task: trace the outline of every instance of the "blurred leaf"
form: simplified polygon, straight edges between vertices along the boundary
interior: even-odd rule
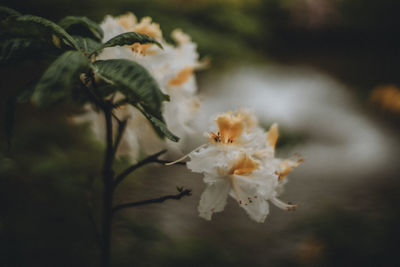
[[[171,141],[178,142],[180,138],[175,135],[171,132],[169,131],[165,123],[151,114],[145,111],[142,107],[138,106],[136,106],[141,113],[147,118],[152,125],[154,129],[160,137],[163,137],[164,136],[171,140]]]
[[[103,49],[109,47],[119,46],[130,45],[137,43],[143,44],[150,43],[156,44],[158,47],[162,48],[162,45],[152,37],[151,37],[147,35],[134,32],[128,32],[121,34],[114,37],[109,40],[101,46],[98,50],[93,52],[93,53],[97,53]]]
[[[74,39],[62,28],[53,22],[48,20],[44,18],[31,15],[24,15],[22,16],[11,16],[7,18],[0,22],[0,29],[4,34],[8,34],[13,36],[22,37],[34,37],[48,42],[59,48],[63,47],[65,45],[68,47],[78,50],[79,48]]]
[[[8,148],[10,148],[11,143],[11,139],[14,123],[14,117],[16,109],[16,97],[14,96],[7,98],[5,105],[5,119],[4,117],[5,125],[4,124],[5,135],[7,140]]]
[[[36,39],[30,38],[13,38],[15,39],[10,39],[2,41],[0,45],[0,64],[8,62],[13,60],[17,60],[31,58],[35,57],[43,51],[51,49],[45,44],[41,41]]]
[[[90,69],[90,63],[86,57],[79,51],[67,51],[51,64],[50,66],[43,75],[36,86],[32,99],[35,102],[41,105],[50,104],[61,100],[66,97],[70,96],[74,85],[74,82],[79,80],[79,74],[86,72]]]
[[[93,38],[101,42],[104,35],[103,31],[99,25],[86,17],[70,16],[68,16],[64,18],[57,24],[60,26],[68,32],[69,34],[74,35],[85,37]]]
[[[133,61],[122,59],[113,59],[111,60],[97,61],[93,63],[98,73],[109,81],[112,81],[125,96],[127,98],[127,102],[133,105],[139,103],[149,112],[155,116],[162,113],[160,111],[161,109],[162,101],[169,101],[169,96],[161,92],[157,83],[144,67]]]
[[[20,89],[17,95],[16,96],[16,102],[19,103],[25,103],[30,102],[30,101],[35,89],[36,81],[32,81],[34,82],[31,82],[26,86]]]
[[[0,21],[10,16],[20,16],[21,14],[15,10],[12,9],[7,7],[1,6],[0,7]]]
[[[77,44],[80,50],[86,52],[87,54],[91,54],[94,51],[98,49],[101,45],[101,43],[100,43],[95,40],[91,38],[87,38],[80,36],[73,36],[73,37]]]

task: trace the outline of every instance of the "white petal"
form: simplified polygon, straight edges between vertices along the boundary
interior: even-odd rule
[[[246,210],[251,219],[257,222],[264,222],[266,218],[269,213],[269,206],[266,200],[261,196],[259,191],[260,185],[254,182],[251,177],[242,177],[235,175],[233,178],[232,182],[236,182],[238,187],[238,191],[232,190],[230,195],[237,200],[239,204],[242,208]]]
[[[261,198],[256,198],[258,199],[253,199],[251,203],[245,204],[241,204],[241,207],[245,209],[248,214],[249,214],[250,218],[259,223],[260,223],[264,222],[266,218],[269,213],[269,206],[268,202]]]
[[[219,169],[223,169],[226,170],[231,162],[230,155],[224,152],[219,150],[214,146],[210,146],[207,147],[198,151],[194,152],[189,155],[191,159],[187,164],[187,166],[192,172],[206,173],[210,175],[220,176]]]
[[[214,183],[210,183],[202,194],[198,208],[199,216],[207,220],[211,220],[212,214],[215,212],[222,212],[227,202],[227,197],[231,187],[230,182],[225,179],[220,179],[220,181]]]

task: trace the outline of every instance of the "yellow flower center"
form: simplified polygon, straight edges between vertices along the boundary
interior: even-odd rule
[[[230,169],[229,174],[240,175],[249,175],[255,170],[258,168],[259,164],[258,162],[252,159],[247,155],[246,154],[242,154],[237,161],[234,166]]]
[[[244,128],[244,123],[243,116],[239,115],[234,115],[230,112],[227,113],[223,113],[216,118],[216,122],[218,126],[219,130],[217,133],[211,132],[210,134],[210,138],[213,143],[231,144],[237,141],[237,139],[242,135]]]

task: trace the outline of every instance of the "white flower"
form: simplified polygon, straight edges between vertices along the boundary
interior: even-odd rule
[[[282,160],[274,157],[275,147],[278,137],[277,125],[273,124],[267,133],[260,127],[253,113],[243,110],[234,113],[229,112],[218,115],[215,120],[217,128],[208,135],[209,142],[205,145],[189,154],[190,160],[187,165],[193,172],[204,173],[204,182],[208,185],[201,197],[198,209],[201,217],[210,220],[213,213],[222,211],[226,204],[228,195],[236,199],[239,205],[244,208],[251,218],[258,222],[264,222],[269,212],[268,200],[278,207],[287,210],[293,210],[297,206],[284,203],[277,198],[286,179],[284,179],[291,170],[299,165],[302,160]]]
[[[194,71],[205,66],[200,62],[196,44],[191,41],[190,37],[178,29],[172,32],[172,37],[177,45],[171,45],[164,40],[159,25],[153,22],[150,17],[145,17],[138,21],[134,14],[128,13],[118,17],[107,16],[101,26],[104,32],[104,42],[120,34],[131,31],[148,35],[154,38],[163,45],[163,49],[153,44],[142,44],[136,43],[130,46],[119,46],[104,49],[98,58],[102,60],[113,59],[127,59],[137,62],[147,69],[157,82],[161,90],[170,96],[170,102],[163,102],[162,113],[168,127],[177,136],[181,137],[181,141],[177,144],[169,141],[165,142],[159,139],[144,116],[137,110],[130,107],[115,111],[117,117],[129,117],[127,128],[117,155],[130,155],[134,162],[137,157],[139,147],[146,154],[153,153],[166,146],[170,149],[180,151],[182,140],[192,131],[190,124],[199,108],[200,102],[197,96],[197,86]],[[87,111],[94,114],[89,115],[93,120],[93,128],[98,132],[103,132],[105,127],[99,127],[100,119],[95,117],[103,114]],[[135,152],[129,151],[135,147]],[[97,136],[105,135],[102,133]]]

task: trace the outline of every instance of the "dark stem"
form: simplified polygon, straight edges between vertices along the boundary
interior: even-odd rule
[[[163,154],[166,153],[166,150],[163,150],[159,152],[149,156],[148,157],[129,167],[115,178],[113,185],[114,185],[114,188],[120,183],[131,173],[137,169],[147,164],[152,163],[160,163],[158,157]]]
[[[127,120],[120,121],[119,119],[116,119],[118,123],[119,127],[118,126],[118,131],[115,142],[113,148],[112,156],[114,159],[119,145],[123,136],[125,129],[127,125]],[[115,118],[117,118],[116,115]]]
[[[96,222],[95,217],[93,213],[93,209],[94,205],[93,200],[93,187],[94,177],[90,175],[88,182],[88,186],[87,199],[88,203],[87,208],[87,214],[93,230],[94,235],[95,233],[96,240],[99,245],[100,248],[104,247],[103,246],[103,240],[101,232]]]
[[[178,200],[184,197],[185,196],[190,196],[192,190],[188,189],[186,189],[184,190],[178,194],[174,195],[169,195],[158,198],[141,201],[135,202],[131,202],[123,204],[118,205],[113,208],[112,211],[114,213],[120,210],[127,208],[135,207],[145,205],[156,203],[161,203],[167,200],[172,199]]]
[[[112,167],[114,156],[113,140],[112,121],[112,106],[111,102],[106,102],[103,110],[105,118],[106,124],[106,150],[105,157],[102,174],[103,178],[103,232],[102,234],[103,238],[102,255],[102,265],[105,267],[109,267],[110,265],[111,232],[112,226],[113,187],[114,174]]]
[[[86,83],[84,83],[84,88],[86,88],[88,95],[93,102],[94,102],[96,106],[102,109],[105,109],[105,105],[104,101],[97,96],[91,89],[92,88],[96,89],[96,83],[94,75],[94,73],[90,71],[91,72],[85,73],[87,74],[88,82]],[[90,80],[90,84],[89,82]]]
[[[87,212],[88,217],[93,229],[94,235],[95,233],[96,240],[100,248],[104,247],[103,246],[103,239],[95,220],[92,210],[89,208]]]

